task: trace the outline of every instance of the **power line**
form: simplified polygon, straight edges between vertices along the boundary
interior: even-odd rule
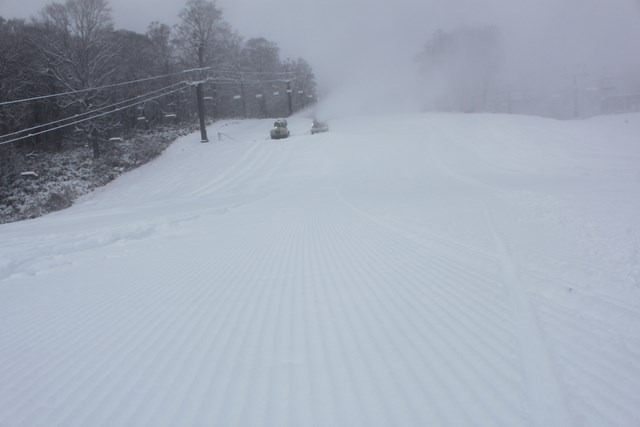
[[[227,85],[250,84],[273,83],[287,83],[288,80],[283,80],[279,79],[275,80],[218,80],[211,78],[206,79],[201,82],[210,83],[220,84]],[[293,81],[292,79],[288,81]]]
[[[101,111],[124,104],[131,101],[157,93],[176,86],[187,84],[183,81],[178,83],[140,95],[109,105],[104,106],[85,112],[51,122],[20,130],[4,135],[0,135],[0,139],[16,135],[61,123],[70,120],[74,120],[84,116],[90,115],[95,113]]]
[[[28,138],[51,132],[57,130],[101,117],[130,108],[134,106],[139,105],[151,100],[160,98],[168,95],[174,93],[182,91],[187,88],[185,87],[177,89],[140,101],[131,104],[126,106],[122,107],[103,113],[90,117],[75,121],[71,123],[63,124],[63,125],[48,129],[35,133],[16,138],[6,141],[0,142],[0,145],[3,145],[22,140]]]
[[[57,124],[72,120],[76,121],[35,133],[26,135],[6,141],[0,142],[0,146],[6,144],[46,133],[90,120],[110,114],[144,103],[150,100],[156,99],[185,89],[185,87],[169,92],[163,93],[158,96],[147,98],[141,101],[112,110],[102,114],[94,115],[97,112],[101,111],[131,102],[131,101],[157,93],[173,87],[189,83],[186,81],[183,81],[122,101],[95,109],[90,111],[36,126],[30,128],[17,131],[4,135],[0,135],[0,139],[51,126]],[[219,80],[213,78],[209,78],[204,81],[227,85],[235,85],[240,83],[240,81]],[[246,84],[256,84],[274,82],[286,82],[282,80],[265,80],[263,81],[255,80],[242,81]],[[84,119],[76,120],[76,119],[89,115],[93,116]]]
[[[112,88],[137,83],[155,80],[168,77],[201,71],[212,71],[220,73],[241,75],[244,74],[256,76],[259,75],[285,75],[290,76],[295,75],[295,72],[270,72],[248,71],[226,70],[216,70],[211,67],[190,69],[179,72],[162,75],[158,76],[150,77],[124,82],[101,86],[77,90],[34,97],[10,101],[0,102],[0,106],[10,105],[40,100],[69,95],[82,93],[90,91]]]
[[[1,102],[0,105],[1,106],[34,101],[38,100],[51,98],[69,95],[110,88],[122,86],[136,83],[154,80],[178,75],[182,75],[186,73],[203,70],[201,69],[196,69],[192,70],[187,70],[180,72],[145,78],[124,82],[108,85],[77,90],[78,91],[71,91],[46,95],[23,99],[10,101]]]
[[[293,71],[285,71],[281,72],[273,71],[275,72],[265,71],[261,71],[241,70],[216,70],[210,69],[221,73],[250,74],[262,75],[266,74],[273,75],[288,75],[295,74],[295,72]]]
[[[286,83],[289,81],[294,81],[292,80],[287,80],[275,79],[273,80],[263,80],[245,81],[244,83],[256,84],[265,83]]]

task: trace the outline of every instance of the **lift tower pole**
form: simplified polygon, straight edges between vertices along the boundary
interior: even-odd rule
[[[206,129],[205,120],[205,109],[203,95],[202,80],[196,86],[196,91],[198,111],[200,125],[201,139],[201,143],[205,143],[209,142]],[[199,40],[198,51],[199,66],[201,69],[204,68],[204,50],[203,41]]]
[[[291,80],[287,80],[289,81],[286,81],[287,86],[287,90],[288,104],[289,116],[292,116],[293,114],[292,101],[292,92],[291,85],[292,81]]]

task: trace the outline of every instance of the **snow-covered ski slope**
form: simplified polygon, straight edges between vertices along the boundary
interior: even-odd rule
[[[182,138],[153,163],[130,173],[65,210],[34,220],[0,226],[0,426],[595,426],[640,426],[640,115],[617,116],[570,122],[515,116],[426,114],[333,119],[330,133],[309,135],[309,119],[291,118],[292,138],[275,142],[267,139],[271,121],[223,122],[209,128],[210,144],[200,144],[198,134]]]

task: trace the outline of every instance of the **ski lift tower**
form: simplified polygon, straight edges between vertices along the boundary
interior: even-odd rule
[[[202,81],[199,81],[196,86],[196,91],[198,111],[201,135],[201,143],[205,143],[209,142],[207,134],[205,122],[204,103],[203,94]],[[202,70],[204,67],[204,41],[194,32],[194,40],[198,45],[198,56],[200,71],[200,77],[202,80]]]

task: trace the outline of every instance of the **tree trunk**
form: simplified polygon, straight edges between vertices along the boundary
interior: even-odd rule
[[[90,132],[89,136],[89,140],[90,140],[93,152],[93,156],[94,160],[95,160],[99,159],[100,155],[100,150],[99,139]]]

